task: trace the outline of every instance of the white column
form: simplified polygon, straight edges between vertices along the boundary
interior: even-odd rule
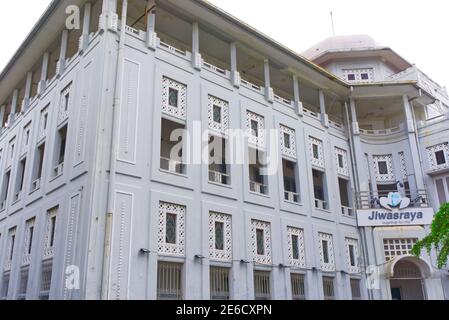
[[[297,76],[295,75],[293,75],[293,84],[294,100],[294,104],[296,111],[297,115],[301,117],[303,116],[303,105],[301,101],[300,100],[300,93],[299,80]]]
[[[271,89],[270,72],[270,66],[269,61],[270,60],[266,59],[264,61],[264,72],[265,90],[265,94],[267,101],[272,102],[274,101],[274,93],[272,87]]]
[[[406,120],[408,135],[408,139],[410,147],[411,155],[415,177],[417,189],[421,190],[425,189],[423,173],[422,167],[421,167],[419,147],[417,142],[416,131],[412,113],[412,106],[409,101],[407,95],[403,95],[403,103]]]
[[[192,63],[194,68],[198,70],[201,70],[202,64],[202,60],[201,55],[199,51],[199,26],[198,22],[194,22],[192,25]]]
[[[237,46],[235,42],[231,42],[233,43],[230,43],[230,51],[231,71],[231,80],[234,87],[239,88],[241,83],[241,79],[240,74],[238,70],[237,57]]]
[[[32,82],[33,74],[32,72],[28,72],[25,86],[24,99],[22,103],[22,112],[24,112],[29,105],[29,101],[31,96]]]
[[[117,32],[118,28],[117,2],[117,0],[103,0],[102,7],[102,12],[100,16],[99,23],[99,28],[101,32],[103,32],[107,30],[109,30],[113,32]]]
[[[37,92],[39,96],[40,95],[44,92],[46,85],[47,78],[48,72],[49,59],[50,55],[48,52],[45,52],[42,59],[42,64],[41,71],[40,80],[38,84],[38,88]]]
[[[79,43],[80,45],[79,51],[82,53],[87,49],[89,41],[90,26],[91,12],[91,3],[87,2],[86,3],[84,7],[83,24],[83,26],[81,38]]]
[[[2,105],[0,108],[0,132],[1,130],[4,126],[4,117],[6,109],[6,105]]]
[[[60,54],[57,64],[56,71],[56,73],[58,77],[62,75],[65,69],[67,51],[68,41],[68,30],[63,30],[61,37],[61,41]]]
[[[147,21],[146,20],[147,28],[147,47],[153,50],[155,50],[157,46],[157,35],[155,31],[156,15],[155,5],[155,1],[153,0],[148,0],[147,3],[146,7]]]
[[[329,120],[328,116],[326,112],[326,108],[324,91],[321,89],[319,89],[319,101],[320,105],[321,121],[324,127],[328,128],[329,126]]]

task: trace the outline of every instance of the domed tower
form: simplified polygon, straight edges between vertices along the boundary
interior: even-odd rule
[[[350,84],[351,92],[347,109],[351,124],[350,136],[355,165],[356,187],[356,203],[358,223],[364,239],[369,263],[373,268],[375,290],[371,291],[381,299],[419,299],[425,297],[432,280],[430,263],[431,257],[416,258],[410,256],[410,251],[416,241],[427,233],[427,229],[434,213],[449,200],[449,174],[448,119],[449,100],[446,89],[435,82],[414,65],[390,48],[379,44],[367,35],[333,36],[304,51],[304,56]],[[417,275],[412,279],[402,275],[402,266],[408,264]]]

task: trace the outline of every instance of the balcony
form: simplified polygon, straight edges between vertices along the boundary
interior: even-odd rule
[[[385,191],[381,193],[377,192],[364,191],[355,193],[356,199],[356,209],[379,209],[383,206],[380,205],[380,198],[387,197],[389,192]],[[419,208],[427,208],[431,206],[426,190],[408,190],[404,193],[405,197],[410,198],[410,207]],[[398,192],[394,190],[390,192]]]

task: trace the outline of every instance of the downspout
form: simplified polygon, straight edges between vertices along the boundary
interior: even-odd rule
[[[117,58],[117,71],[114,88],[113,113],[111,133],[111,142],[109,170],[109,181],[107,195],[107,209],[105,223],[105,232],[104,251],[103,264],[102,281],[101,300],[109,300],[110,265],[112,232],[113,213],[114,209],[114,189],[116,177],[116,161],[118,133],[116,129],[118,126],[120,102],[123,67],[122,60],[123,62],[125,44],[127,9],[127,0],[123,0],[122,5],[121,25],[119,43]]]
[[[358,173],[356,160],[354,147],[352,135],[352,123],[350,120],[348,109],[348,105],[346,102],[345,109],[345,113],[346,121],[348,128],[348,132],[350,148],[350,154],[351,158],[352,166],[351,166],[354,179],[356,192],[360,190],[360,183]],[[362,241],[361,240],[363,251],[363,256],[365,268],[368,261],[369,261],[366,235],[363,228],[357,228]],[[372,290],[367,290],[369,300],[373,300]],[[353,91],[353,87],[351,87],[351,95]]]

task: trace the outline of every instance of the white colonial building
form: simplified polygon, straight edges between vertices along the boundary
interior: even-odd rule
[[[426,235],[433,213],[449,199],[449,100],[446,90],[388,47],[381,47],[367,36],[333,37],[298,55],[207,2],[199,0],[54,0],[0,76],[0,299],[449,299],[449,273],[436,268],[435,254],[412,257],[409,252],[415,242]],[[66,7],[76,5],[80,10],[80,28],[68,28]]]

